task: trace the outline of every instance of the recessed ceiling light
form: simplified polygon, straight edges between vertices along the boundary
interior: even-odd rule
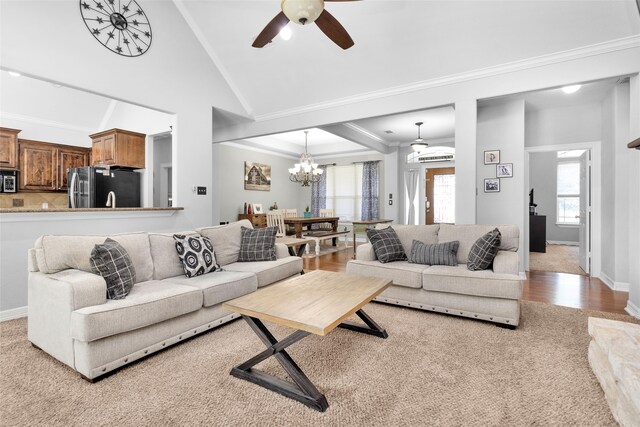
[[[60,84],[56,83],[52,83],[53,86],[57,88],[61,88],[63,86]]]
[[[19,77],[22,75],[18,72],[14,71],[8,71],[8,74],[13,77]]]
[[[566,86],[562,88],[563,92],[567,94],[571,94],[576,92],[580,89],[582,85],[569,85],[571,86]]]
[[[288,25],[282,28],[279,34],[280,34],[280,36],[283,40],[287,41],[291,39],[292,34],[291,30]]]

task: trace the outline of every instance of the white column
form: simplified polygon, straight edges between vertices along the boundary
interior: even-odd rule
[[[455,220],[456,224],[476,224],[476,165],[477,161],[476,146],[477,116],[477,101],[473,99],[456,101],[455,106],[455,157],[456,197]]]
[[[632,150],[628,149],[630,160],[628,181],[629,183],[629,214],[628,218],[629,230],[629,260],[636,260],[629,263],[629,298],[626,311],[640,319],[640,264],[637,259],[640,259],[640,221],[637,220],[640,213],[640,150]],[[628,142],[640,137],[640,77],[636,74],[630,78],[630,124],[629,129],[630,138]]]

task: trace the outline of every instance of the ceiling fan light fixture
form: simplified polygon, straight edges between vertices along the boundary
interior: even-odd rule
[[[279,33],[280,37],[284,40],[287,41],[291,39],[292,33],[292,32],[288,25],[286,26],[284,26]]]
[[[281,0],[281,8],[286,17],[291,21],[298,24],[303,25],[314,22],[324,10],[324,0]]]

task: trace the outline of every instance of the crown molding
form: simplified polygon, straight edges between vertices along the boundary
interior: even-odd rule
[[[2,112],[0,112],[0,117],[3,119],[8,119],[20,121],[27,123],[31,123],[75,131],[82,132],[87,134],[87,136],[92,133],[97,132],[95,128],[84,127],[55,121],[49,120],[28,116],[17,114]]]
[[[244,97],[217,55],[202,31],[186,8],[183,0],[172,0],[178,10],[205,51],[228,85],[229,87],[240,103],[246,114],[250,117],[252,117],[252,108]]]
[[[250,142],[243,140],[238,140],[233,142],[226,142],[218,143],[221,145],[235,148],[250,151],[262,153],[284,158],[295,160],[300,158],[300,154],[296,155],[279,151],[275,151],[273,148],[269,149],[262,148],[247,144]],[[240,143],[239,141],[245,141],[245,144]]]
[[[490,77],[577,60],[594,56],[640,47],[640,34],[628,37],[535,57],[471,71],[393,87],[381,90],[369,92],[325,102],[317,103],[261,115],[255,115],[255,121],[266,121],[343,106],[356,103],[388,97],[475,80]]]

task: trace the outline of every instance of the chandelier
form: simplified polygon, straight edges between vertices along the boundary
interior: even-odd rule
[[[318,182],[323,171],[322,169],[318,168],[318,164],[313,162],[313,159],[307,151],[307,141],[308,131],[304,131],[305,135],[305,150],[303,154],[301,154],[299,163],[294,164],[294,167],[289,169],[290,177],[290,181],[301,183],[303,187],[308,186],[313,182]]]

